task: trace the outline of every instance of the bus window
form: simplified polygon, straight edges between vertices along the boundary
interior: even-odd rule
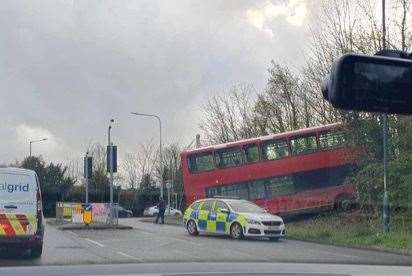
[[[345,184],[345,180],[349,179],[352,172],[351,166],[345,165],[331,168],[325,168],[307,172],[299,173],[295,174],[294,177],[295,189],[299,192],[324,188],[328,187],[337,186]]]
[[[242,162],[242,157],[240,148],[225,148],[227,149],[223,149],[215,151],[215,160],[217,167],[222,168],[237,166],[241,164]]]
[[[252,200],[264,198],[266,197],[264,181],[262,180],[257,180],[250,183],[249,184],[249,199]]]
[[[223,196],[234,197],[238,197],[242,199],[248,199],[249,195],[248,187],[246,183],[241,183],[239,184],[230,185],[223,187],[222,188],[222,194]]]
[[[244,147],[245,157],[247,163],[251,163],[255,162],[259,160],[259,150],[257,145],[255,144],[250,144],[252,145],[247,145]]]
[[[325,133],[321,133],[319,136],[319,140],[320,148],[327,149],[332,148],[336,148],[344,146],[346,140],[343,132],[325,132]]]
[[[272,197],[290,195],[295,193],[295,189],[293,181],[291,177],[287,176],[283,176],[279,177],[275,177],[265,180],[266,184],[266,190],[268,194],[268,197]]]
[[[303,154],[308,153],[314,152],[317,148],[316,136],[315,135],[311,135],[311,136],[300,137],[292,138],[291,141],[291,145],[292,153],[295,155]]]
[[[208,198],[212,198],[217,195],[219,195],[218,188],[207,188],[206,191],[206,195]]]
[[[189,156],[188,161],[189,168],[190,172],[199,172],[206,171],[210,170],[214,168],[213,160],[213,156],[212,153],[204,153],[202,154],[198,154]]]
[[[249,194],[248,185],[246,183],[242,183],[234,186],[235,194],[234,196],[238,197],[242,199],[249,199]]]
[[[289,151],[288,146],[286,140],[273,140],[268,142],[267,142],[263,145],[262,150],[263,158],[267,160],[275,160],[289,155]]]

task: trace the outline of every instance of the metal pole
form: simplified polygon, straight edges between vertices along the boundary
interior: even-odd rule
[[[383,209],[383,217],[384,231],[389,232],[390,215],[387,188],[387,180],[388,158],[387,150],[388,128],[388,116],[386,112],[383,116],[383,155],[384,177],[384,186]],[[384,51],[386,48],[386,24],[385,20],[386,16],[385,14],[386,6],[385,0],[382,0],[382,46]]]
[[[89,202],[89,193],[88,189],[89,183],[89,177],[88,177],[90,172],[87,170],[89,169],[88,166],[88,152],[86,152],[85,164],[86,168],[85,171],[86,169],[86,173],[85,177],[86,175],[85,191],[86,195],[85,196],[85,203],[88,204]]]
[[[160,196],[162,199],[164,194],[163,171],[163,164],[162,145],[162,125],[161,118],[158,116],[154,114],[148,114],[135,112],[131,112],[131,114],[139,116],[154,117],[158,120],[159,126],[159,152],[160,178]]]
[[[170,200],[170,193],[171,187],[170,186],[172,184],[168,184],[170,185],[167,188],[168,196],[167,194],[168,198],[168,215],[170,215],[170,207],[171,209]]]
[[[159,123],[159,147],[160,153],[159,151],[160,167],[160,197],[163,198],[163,190],[164,186],[163,179],[163,162],[162,145],[162,125],[161,120],[159,116],[155,116],[157,119]]]
[[[109,155],[109,162],[110,180],[110,184],[109,182],[110,190],[110,224],[113,224],[113,168],[112,151],[112,147],[111,138],[110,133],[111,135],[111,130],[112,126],[110,125],[109,124],[108,133],[108,137]]]
[[[29,153],[29,157],[33,156],[32,155],[32,144],[35,143],[45,141],[49,139],[47,138],[42,138],[44,139],[34,140],[29,140],[30,149]]]
[[[87,176],[86,179],[86,196],[85,201],[87,205],[89,202],[89,194],[88,189],[89,181]]]

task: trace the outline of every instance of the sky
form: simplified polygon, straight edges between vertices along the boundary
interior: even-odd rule
[[[107,127],[111,118],[115,119],[112,135],[120,156],[136,151],[138,144],[158,139],[157,121],[153,118],[137,117],[129,114],[133,111],[157,114],[162,118],[164,144],[178,142],[187,146],[199,131],[202,105],[210,95],[226,93],[235,84],[252,84],[258,91],[264,89],[267,78],[267,70],[272,59],[297,69],[303,64],[305,47],[310,37],[309,26],[314,15],[313,0],[264,0],[189,1],[131,0],[63,0],[37,1],[2,0],[0,8],[0,112],[1,124],[0,165],[23,159],[29,152],[29,139],[49,138],[44,142],[33,144],[33,154],[43,156],[46,161],[63,162],[70,160],[81,159],[89,145],[93,143],[107,144]]]

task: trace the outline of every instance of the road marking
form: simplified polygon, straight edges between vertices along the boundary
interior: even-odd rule
[[[132,256],[120,251],[119,251],[116,253],[127,258],[139,261],[139,262],[143,262],[144,260],[140,258]]]
[[[74,232],[70,230],[66,231],[74,236],[78,237],[78,235]]]
[[[92,243],[101,247],[104,247],[104,245],[96,241],[86,238],[83,238],[86,240]]]

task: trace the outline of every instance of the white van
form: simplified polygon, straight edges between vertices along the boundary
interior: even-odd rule
[[[30,249],[31,256],[35,258],[40,257],[42,253],[44,230],[41,193],[40,186],[36,173],[31,170],[16,168],[0,168],[0,248],[16,248],[24,250]]]

